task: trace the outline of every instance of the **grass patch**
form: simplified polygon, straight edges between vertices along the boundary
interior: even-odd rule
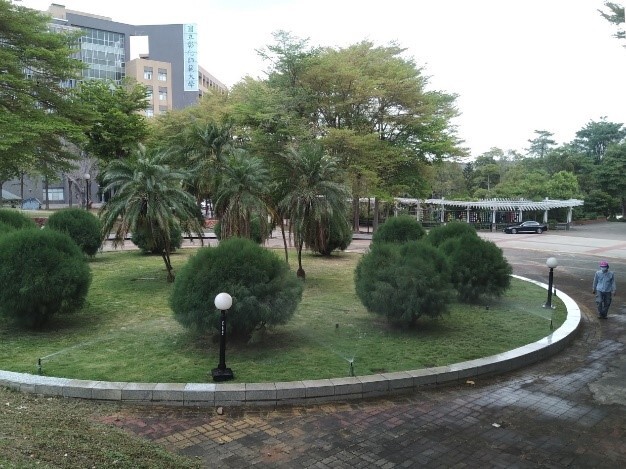
[[[227,365],[235,371],[235,382],[285,381],[348,376],[352,360],[355,374],[362,375],[438,366],[491,355],[535,341],[549,334],[550,311],[542,308],[546,295],[545,289],[513,279],[513,287],[505,297],[478,306],[455,305],[449,314],[438,320],[423,320],[415,330],[395,329],[386,320],[366,311],[354,293],[353,273],[360,254],[343,253],[327,259],[310,254],[302,260],[308,274],[303,299],[291,323],[254,337],[249,344],[227,343]],[[19,372],[36,373],[39,358],[45,375],[92,380],[149,382],[211,382],[210,370],[216,366],[219,358],[219,344],[216,336],[197,336],[187,331],[174,320],[168,304],[171,287],[165,280],[166,274],[161,258],[132,251],[100,253],[91,263],[93,280],[85,308],[75,315],[55,317],[47,330],[38,332],[17,330],[5,323],[0,323],[0,369]],[[184,249],[171,256],[174,267],[181,267],[196,250]],[[562,323],[566,314],[564,305],[556,298],[554,316],[555,328]],[[212,301],[207,303],[207,310],[214,307]]]
[[[83,401],[41,397],[0,388],[0,399],[3,407],[0,416],[0,468],[108,468],[112,467],[129,468],[200,468],[199,462],[166,451],[163,447],[117,428],[97,422],[98,414],[108,415],[113,406]]]

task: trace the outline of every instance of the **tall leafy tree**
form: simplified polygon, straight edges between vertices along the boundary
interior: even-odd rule
[[[562,145],[548,152],[545,156],[543,162],[542,160],[543,168],[551,175],[564,170],[574,173],[575,167],[574,157],[575,152],[567,145]]]
[[[593,160],[582,153],[572,144],[567,144],[551,152],[546,160],[548,174],[554,174],[561,170],[571,171],[577,178],[579,186],[584,195],[595,189],[596,182],[594,178],[594,173],[596,166]],[[561,166],[555,166],[559,159],[563,160]]]
[[[578,181],[575,175],[568,171],[560,171],[552,175],[551,175],[547,183],[546,192],[546,196],[553,199],[570,199],[580,197],[580,191]]]
[[[79,141],[89,111],[76,100],[72,89],[67,86],[69,81],[77,78],[82,67],[81,61],[71,58],[73,45],[77,34],[51,31],[48,26],[48,17],[38,12],[5,0],[0,0],[0,166],[5,172],[11,170],[15,176],[39,164],[39,157],[45,154],[48,162],[47,168],[66,165],[72,158],[63,149],[65,141]]]
[[[499,160],[504,157],[504,152],[500,149],[495,147],[490,150],[477,157],[473,165],[473,185],[474,189],[485,189],[487,196],[491,195],[492,189],[499,183],[501,176],[501,167],[498,161]]]
[[[306,75],[312,66],[317,63],[321,48],[317,47],[310,47],[308,39],[301,39],[284,30],[280,30],[273,33],[275,43],[269,45],[264,49],[256,50],[260,57],[269,63],[267,85],[269,90],[279,90],[277,103],[285,110],[290,117],[290,119],[281,123],[289,127],[300,124],[299,119],[308,125],[315,124],[309,119],[315,109],[314,98],[304,80]]]
[[[145,86],[132,81],[125,81],[119,85],[112,81],[90,80],[81,83],[78,94],[79,99],[93,111],[92,119],[86,133],[87,141],[84,149],[91,155],[97,158],[105,164],[111,161],[127,157],[133,152],[137,150],[139,144],[145,141],[149,132],[146,118],[139,113],[146,108],[148,94]]]
[[[166,267],[168,283],[175,279],[173,269],[170,260],[172,250],[172,225],[179,224],[188,234],[195,233],[201,236],[202,230],[197,206],[193,197],[183,189],[183,182],[190,176],[187,172],[171,168],[167,161],[169,156],[166,152],[147,152],[141,147],[134,156],[112,161],[104,172],[104,191],[114,190],[114,196],[101,207],[100,214],[103,226],[103,236],[107,237],[112,230],[115,234],[114,245],[122,244],[129,232],[145,229],[150,230],[152,237],[163,250],[161,254]]]
[[[548,189],[548,183],[549,177],[546,171],[541,169],[530,169],[522,164],[518,164],[507,172],[500,183],[494,189],[495,195],[499,197],[514,198],[522,198],[536,200],[540,200],[546,197]]]
[[[556,146],[556,141],[552,139],[554,134],[548,131],[544,130],[535,130],[535,138],[527,140],[531,144],[527,150],[529,155],[538,157],[543,158],[550,150]]]
[[[450,198],[467,197],[467,193],[464,176],[464,169],[459,162],[444,161],[433,166],[433,173],[431,194],[436,194],[443,197]]]
[[[463,178],[466,190],[470,193],[472,193],[474,188],[473,182],[474,178],[474,164],[470,161],[464,165],[463,170]],[[433,196],[438,192],[433,190]]]
[[[397,170],[396,165],[398,161],[392,147],[378,138],[375,133],[361,134],[351,129],[331,128],[323,140],[324,145],[337,160],[346,176],[346,181],[352,197],[352,208],[353,216],[352,225],[354,232],[359,230],[359,204],[361,196],[376,195],[380,196],[383,191],[378,190],[382,185],[382,178],[386,175],[395,174]],[[407,173],[413,173],[409,171],[411,165],[407,164]],[[377,206],[374,211],[376,216],[378,212]],[[374,224],[378,223],[375,218]]]
[[[229,95],[231,118],[234,127],[233,131],[237,136],[236,145],[241,146],[263,159],[273,180],[279,177],[277,172],[282,163],[282,156],[293,142],[306,140],[316,133],[316,127],[312,120],[312,100],[302,82],[302,76],[316,59],[319,49],[309,47],[308,40],[302,40],[285,31],[278,31],[273,34],[275,42],[256,52],[268,63],[267,79],[263,80],[247,77],[233,87]],[[285,242],[285,254],[287,255],[284,220],[286,217],[278,203],[282,196],[278,191],[279,185],[272,185],[270,196],[274,222],[280,226]]]
[[[576,149],[592,159],[596,163],[600,163],[610,145],[621,143],[626,137],[626,127],[621,123],[607,122],[605,117],[598,121],[590,121],[583,128],[576,132],[576,137],[572,143]]]
[[[337,160],[326,153],[318,143],[309,144],[293,147],[283,155],[283,172],[284,176],[281,180],[284,186],[281,191],[284,195],[279,204],[289,218],[295,242],[298,260],[297,276],[305,278],[305,272],[302,266],[302,251],[307,240],[312,240],[319,235],[319,230],[325,226],[324,222],[328,220],[332,221],[335,215],[344,213],[347,199],[348,192],[343,184],[339,182],[341,175]]]
[[[463,153],[449,120],[457,114],[454,105],[455,96],[426,90],[427,79],[413,61],[403,57],[404,49],[394,44],[379,48],[367,40],[343,49],[308,48],[308,43],[283,33],[277,37],[277,45],[267,47],[272,63],[267,82],[270,88],[282,91],[289,98],[282,102],[282,123],[287,118],[299,125],[305,123],[310,137],[321,139],[326,148],[338,158],[351,188],[355,216],[354,228],[358,229],[358,201],[361,195],[370,194],[388,195],[425,189],[425,184],[414,184],[422,176],[423,162]]]
[[[601,164],[596,171],[597,185],[601,190],[610,195],[618,202],[621,207],[622,215],[626,215],[626,179],[624,176],[626,173],[626,142],[619,145],[611,146],[607,151],[606,155]]]
[[[289,88],[284,89],[271,84],[271,80],[260,81],[247,77],[238,84],[234,86],[229,96],[232,121],[236,129],[237,143],[245,146],[254,154],[262,155],[270,166],[276,162],[289,144],[295,139],[302,139],[310,135],[310,130],[301,108],[302,97],[292,96],[295,92]]]
[[[341,160],[350,180],[355,217],[353,229],[358,230],[358,201],[366,191],[393,194],[394,190],[407,191],[407,181],[423,178],[421,163],[451,156],[464,155],[450,121],[457,113],[454,104],[455,96],[426,89],[428,81],[413,60],[403,57],[404,49],[397,45],[377,46],[367,40],[342,49],[326,49],[317,56],[303,76],[302,81],[314,103],[312,121],[318,124],[320,134],[332,137],[331,130],[336,136],[345,131],[344,141],[352,143],[333,153]],[[374,145],[371,136],[382,144]]]
[[[603,190],[595,189],[585,195],[584,200],[584,212],[596,215],[600,214],[606,217],[614,216],[618,213],[623,211],[620,201]]]

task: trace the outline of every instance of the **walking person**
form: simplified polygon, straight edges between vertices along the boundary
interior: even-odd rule
[[[599,318],[606,319],[608,314],[608,310],[612,300],[612,295],[614,295],[616,291],[616,285],[614,273],[609,271],[609,265],[607,261],[601,261],[599,265],[600,269],[595,273],[593,283],[593,292],[596,296],[596,301]]]

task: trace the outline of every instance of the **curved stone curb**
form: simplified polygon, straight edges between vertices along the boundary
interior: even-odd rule
[[[311,404],[369,398],[410,392],[424,386],[463,382],[468,379],[511,371],[528,365],[558,353],[571,341],[580,324],[581,316],[579,306],[567,295],[556,289],[557,295],[566,306],[567,318],[559,328],[539,341],[496,355],[440,367],[363,376],[289,382],[261,383],[140,383],[93,381],[51,377],[4,371],[0,371],[0,385],[24,392],[53,396],[147,404],[186,406],[275,406]],[[530,282],[547,289],[548,285],[518,276],[513,277]]]

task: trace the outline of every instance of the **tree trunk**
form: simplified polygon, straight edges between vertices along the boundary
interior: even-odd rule
[[[167,273],[167,282],[170,283],[174,282],[175,278],[170,260],[169,252],[165,249],[162,253],[162,257],[164,261],[166,267]]]
[[[360,188],[361,176],[357,175],[354,183],[352,192],[353,194],[352,204],[353,214],[353,231],[357,234],[360,230]]]
[[[359,197],[360,196],[357,195],[353,196],[352,206],[353,214],[353,232],[358,233],[360,229],[360,223],[359,208],[360,210],[359,201]]]
[[[68,205],[70,208],[73,207],[72,192],[72,180],[68,178]]]
[[[48,198],[49,193],[48,188],[49,190],[49,181],[47,175],[44,180],[45,200],[45,204],[46,210],[49,210],[49,196]]]
[[[297,277],[302,278],[304,281],[305,277],[305,272],[303,268],[302,267],[302,258],[303,240],[299,240],[297,250],[298,264]]]
[[[288,257],[288,248],[286,235],[285,231],[284,220],[282,216],[280,218],[280,224],[281,232],[283,240],[285,256],[285,260],[287,263],[289,262]]]
[[[378,198],[374,198],[374,205],[373,224],[372,222],[373,230],[371,231],[375,232],[377,231],[379,223],[379,200]]]

